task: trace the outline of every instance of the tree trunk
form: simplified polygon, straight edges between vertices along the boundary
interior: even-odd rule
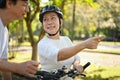
[[[35,60],[37,60],[37,41],[34,40],[34,37],[32,29],[32,23],[31,25],[32,22],[35,18],[37,14],[40,10],[40,5],[39,0],[31,0],[31,4],[36,5],[36,7],[34,7],[33,11],[31,9],[29,9],[29,13],[27,13],[27,15],[25,19],[27,28],[29,35],[29,39],[31,44],[32,50],[32,58],[30,59]],[[35,12],[33,13],[31,12]]]
[[[74,33],[75,21],[75,17],[76,5],[76,0],[74,0],[73,9],[73,17],[71,29],[72,32],[71,37],[72,42],[74,38]]]
[[[33,44],[32,49],[32,60],[36,60],[37,61],[38,60],[37,49],[37,44]]]
[[[37,60],[37,44],[34,40],[33,34],[31,26],[31,22],[29,18],[30,18],[29,15],[31,14],[28,14],[28,17],[26,19],[27,28],[29,35],[29,39],[31,43],[32,51],[32,60]]]

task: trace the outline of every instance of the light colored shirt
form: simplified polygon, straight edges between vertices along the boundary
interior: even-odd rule
[[[8,32],[7,27],[3,25],[1,18],[0,19],[0,59],[7,59],[8,49]]]
[[[60,36],[60,39],[57,40],[51,39],[47,37],[45,37],[41,40],[40,41],[38,44],[38,52],[41,65],[41,69],[49,72],[59,70],[57,69],[62,69],[63,66],[65,66],[69,69],[70,69],[72,64],[76,58],[79,58],[79,56],[77,55],[74,56],[65,60],[61,61],[57,61],[58,54],[59,50],[65,48],[69,47],[73,45],[72,41],[67,37],[65,36]]]

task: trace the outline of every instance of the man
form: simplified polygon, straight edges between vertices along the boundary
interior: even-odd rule
[[[16,20],[20,19],[19,20],[23,19],[25,14],[28,12],[29,12],[28,4],[28,0],[0,0],[0,71],[2,71],[2,80],[12,80],[11,77],[11,73],[9,72],[15,72],[26,76],[33,77],[37,70],[39,63],[35,61],[29,61],[21,63],[17,63],[9,62],[7,61],[8,45],[8,31],[6,26],[11,22],[15,20]]]

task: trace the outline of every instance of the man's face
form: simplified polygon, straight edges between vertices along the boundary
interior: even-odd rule
[[[13,20],[18,19],[23,19],[25,14],[30,11],[29,10],[28,3],[29,5],[28,1],[18,0],[16,4],[15,5],[13,4],[8,4],[9,8],[9,13],[7,13],[11,15],[11,18],[15,19]]]

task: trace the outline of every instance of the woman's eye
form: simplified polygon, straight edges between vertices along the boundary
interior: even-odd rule
[[[55,17],[52,17],[52,20],[55,20]]]
[[[46,21],[46,19],[43,19],[43,21]]]

